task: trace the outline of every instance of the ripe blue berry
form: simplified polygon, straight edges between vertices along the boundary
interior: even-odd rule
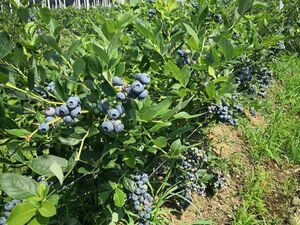
[[[63,116],[63,121],[67,124],[73,124],[75,122],[73,118],[69,115],[68,115],[64,117]]]
[[[77,107],[70,112],[70,115],[74,118],[76,118],[80,116],[81,111],[81,107],[79,106]]]
[[[145,99],[148,95],[148,90],[144,90],[143,92],[139,94],[138,99]]]
[[[48,116],[47,118],[46,116],[45,123],[48,123],[54,120],[55,120],[55,118],[51,116]]]
[[[126,95],[122,92],[118,92],[116,95],[116,97],[117,99],[122,101],[126,99]]]
[[[124,109],[123,105],[120,104],[116,106],[116,108],[119,112],[121,116],[125,113],[125,109]]]
[[[124,124],[121,122],[116,123],[114,124],[114,128],[117,133],[122,132],[124,129]]]
[[[60,117],[61,116],[60,113],[60,107],[57,107],[55,110],[55,115]]]
[[[5,204],[4,209],[7,211],[11,211],[13,209],[14,205],[12,202],[9,202]]]
[[[108,101],[104,101],[101,105],[100,107],[100,111],[105,112],[107,112],[109,110],[110,106]]]
[[[143,84],[147,84],[150,83],[151,80],[148,74],[144,73],[139,73],[135,75],[135,79],[139,81]]]
[[[45,133],[43,134],[47,133],[50,128],[48,124],[44,122],[45,123],[41,123],[38,127],[38,129],[41,133]]]
[[[0,225],[5,225],[6,222],[6,218],[5,217],[1,217],[0,220]]]
[[[108,110],[108,115],[110,119],[116,119],[120,116],[120,112],[116,109],[112,109]]]
[[[104,121],[101,125],[102,130],[105,132],[110,133],[114,131],[114,126],[112,122],[113,121]]]
[[[133,93],[138,94],[142,93],[144,91],[144,87],[142,83],[139,81],[134,81],[132,84],[131,88]]]
[[[76,108],[79,104],[77,100],[79,99],[76,97],[70,97],[67,101],[67,107],[71,110]]]
[[[7,218],[8,218],[11,213],[12,212],[6,211],[4,213],[4,217]]]
[[[61,116],[65,116],[69,115],[69,111],[70,112],[66,104],[64,104],[60,106],[59,109],[59,115]]]
[[[45,111],[45,115],[47,116],[51,116],[55,115],[55,109],[52,107],[48,107]]]
[[[123,81],[120,77],[116,76],[112,78],[112,84],[118,86],[123,86],[124,82]]]

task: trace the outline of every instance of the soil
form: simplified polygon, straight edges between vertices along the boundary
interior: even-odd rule
[[[229,174],[225,175],[225,185],[214,196],[208,197],[201,197],[196,194],[193,195],[193,205],[189,206],[186,210],[179,213],[171,215],[172,225],[189,225],[198,220],[211,220],[216,225],[227,225],[232,224],[234,213],[242,204],[242,200],[239,193],[245,184],[244,171],[249,171],[254,169],[255,165],[251,164],[250,157],[247,152],[247,147],[243,140],[242,134],[237,130],[223,124],[210,128],[209,137],[214,148],[214,152],[223,159],[229,162],[235,161],[241,164],[242,172],[237,172],[233,171]],[[297,177],[299,185],[300,183],[300,168],[279,168],[276,163],[270,161],[266,163],[265,168],[268,172],[276,185],[266,194],[265,199],[269,212],[273,215],[268,215],[271,217],[275,216],[280,218],[284,225],[300,225],[300,188],[294,197],[287,196],[280,190],[281,184],[289,179]],[[250,116],[248,117],[251,123],[255,126],[268,126],[262,115],[257,115],[255,118]]]

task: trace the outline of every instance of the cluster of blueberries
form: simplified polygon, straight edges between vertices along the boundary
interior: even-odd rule
[[[177,63],[180,65],[189,65],[196,64],[196,61],[190,58],[187,53],[186,51],[182,50],[178,49],[180,50],[177,50],[177,53],[180,57],[180,61]]]
[[[36,92],[43,98],[44,98],[44,99],[48,97],[48,95],[44,90],[43,88],[37,85],[35,85],[33,89]],[[52,81],[47,85],[46,90],[50,92],[54,91],[55,87],[55,82]]]
[[[13,200],[11,201],[6,203],[4,207],[5,211],[3,217],[0,217],[0,225],[5,225],[8,217],[9,217],[10,214],[12,210],[17,204],[21,203],[21,200]]]
[[[271,71],[266,68],[261,68],[259,72],[257,74],[257,79],[259,92],[258,94],[263,97],[266,95],[266,92],[269,86],[270,85],[273,78],[273,74],[272,71]]]
[[[192,192],[196,192],[199,196],[203,196],[206,190],[206,186],[203,182],[202,183],[198,174],[199,170],[203,169],[205,165],[207,162],[207,158],[205,152],[203,148],[199,148],[193,147],[184,152],[180,160],[181,162],[180,170],[184,171],[184,183],[183,187],[184,191],[183,192],[184,196],[188,201],[183,201],[182,203],[182,207],[185,208],[189,206],[189,201],[191,202],[192,200],[191,196]]]
[[[149,218],[150,220],[151,214],[153,201],[153,197],[147,191],[147,184],[149,181],[148,175],[145,173],[143,173],[139,175],[136,175],[133,177],[136,187],[132,193],[130,193],[128,199],[133,202],[133,206],[139,217],[139,221],[138,225],[149,225],[150,223]]]
[[[54,91],[55,87],[55,82],[52,81],[47,85],[46,89],[51,92]]]
[[[192,0],[192,4],[191,2],[193,8],[194,8],[195,11],[198,11],[199,9],[199,4],[197,2],[193,1]]]
[[[106,112],[109,119],[105,121],[101,124],[101,129],[106,133],[111,133],[116,132],[118,133],[123,131],[124,129],[124,124],[120,121],[122,120],[116,120],[121,117],[125,114],[125,110],[122,104],[118,104],[115,108],[109,108],[109,104],[106,100],[100,107],[102,112]]]
[[[42,133],[47,133],[50,128],[49,124],[48,123],[54,120],[55,116],[62,117],[64,122],[67,124],[72,124],[75,122],[75,118],[79,118],[81,111],[80,103],[81,104],[80,98],[76,96],[72,97],[69,97],[66,104],[64,104],[56,108],[50,107],[45,110],[45,117],[46,115],[45,121],[38,126],[38,130]]]
[[[156,10],[155,8],[151,8],[153,9],[149,9],[148,12],[148,16],[151,18],[155,15],[157,11]]]
[[[150,83],[151,79],[149,75],[145,73],[137,73],[135,76],[135,81],[130,85],[126,85],[123,80],[119,77],[117,76],[113,77],[112,81],[113,85],[120,87],[122,86],[121,91],[117,92],[116,96],[117,100],[124,101],[128,97],[133,98],[137,98],[141,100],[147,97],[149,92],[146,88],[146,85]]]
[[[46,98],[48,97],[47,93],[40,87],[36,85],[35,85],[33,89],[34,91],[38,93],[41,97],[45,99]]]
[[[230,103],[228,102],[221,101],[221,102],[216,103],[218,104],[208,106],[208,109],[209,113],[213,115],[217,119],[222,122],[225,122],[233,126],[236,126],[238,123],[238,119],[236,118],[234,118],[235,111],[239,112],[237,113],[242,113],[243,111],[243,106],[239,103],[237,104],[232,107]]]

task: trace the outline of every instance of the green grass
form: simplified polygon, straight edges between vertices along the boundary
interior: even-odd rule
[[[293,163],[300,164],[300,57],[283,56],[276,60],[270,65],[275,73],[276,80],[272,88],[270,89],[268,97],[258,102],[259,111],[263,114],[266,119],[267,126],[254,126],[244,120],[242,129],[246,140],[250,143],[251,147],[250,152],[256,161],[264,157],[273,159],[279,163],[283,162],[282,159],[285,159]]]
[[[270,65],[276,78],[273,85],[270,89],[267,97],[254,103],[259,113],[263,115],[264,121],[261,123],[266,125],[254,125],[247,119],[242,119],[241,128],[245,139],[248,145],[248,149],[254,165],[252,168],[244,168],[244,171],[248,171],[245,178],[246,182],[240,192],[240,196],[243,202],[242,207],[237,210],[234,216],[233,225],[280,225],[284,224],[284,218],[287,214],[289,206],[288,200],[292,197],[299,183],[291,176],[280,182],[276,175],[276,171],[267,171],[270,169],[265,162],[273,161],[282,166],[300,164],[300,57],[286,55],[274,60]],[[268,201],[273,201],[267,199],[267,195],[275,192],[284,197],[278,206],[282,210],[279,216],[273,212]]]

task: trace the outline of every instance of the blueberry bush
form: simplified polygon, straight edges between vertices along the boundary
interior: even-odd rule
[[[28,5],[26,0],[21,1],[11,0],[12,9],[3,7],[0,17],[0,172],[0,203],[4,208],[0,224],[16,225],[29,224],[168,224],[166,205],[179,203],[183,209],[192,203],[191,194],[212,195],[222,186],[224,172],[203,131],[212,123],[224,123],[234,126],[238,126],[238,118],[244,116],[245,110],[250,108],[250,113],[255,117],[254,99],[264,97],[273,76],[267,65],[269,59],[287,49],[295,52],[299,50],[299,3],[295,0],[287,0],[278,9],[278,1],[227,0],[204,0],[184,1],[166,0],[144,1],[131,0],[125,4],[115,4],[109,8],[94,8],[89,11],[70,8],[51,11],[38,5]]]

